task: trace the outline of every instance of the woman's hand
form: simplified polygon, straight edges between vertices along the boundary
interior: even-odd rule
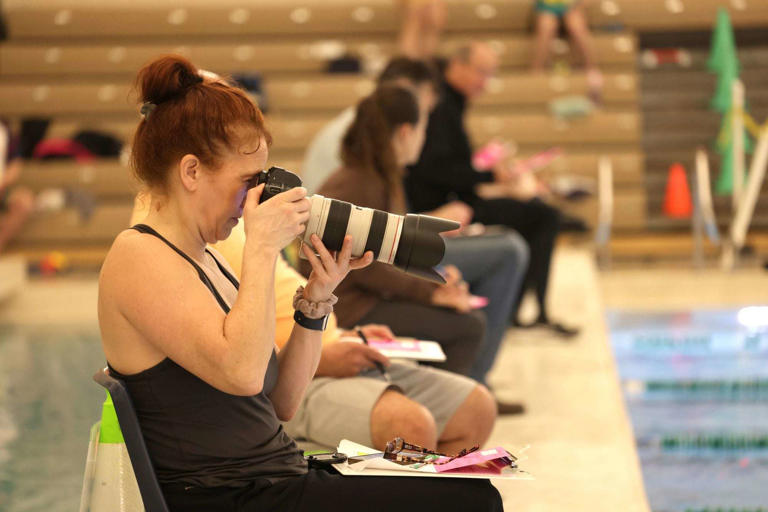
[[[302,187],[296,187],[276,195],[260,204],[259,201],[264,188],[264,183],[248,191],[243,209],[244,227],[247,242],[278,252],[288,245],[294,238],[303,233],[310,215],[311,203],[306,197],[308,191]]]
[[[368,324],[358,327],[368,339],[378,339],[391,341],[395,339],[395,335],[388,326],[377,324]],[[344,332],[344,335],[357,336],[357,332],[354,331]]]
[[[434,210],[425,213],[429,215],[459,222],[460,227],[455,230],[440,233],[445,237],[450,237],[458,235],[472,220],[474,213],[473,209],[465,203],[460,201],[451,201]]]
[[[435,305],[451,308],[463,313],[471,311],[470,300],[470,296],[468,285],[462,278],[461,272],[454,265],[446,265],[445,272],[446,284],[440,286],[434,290],[432,297],[432,303]]]
[[[364,370],[374,368],[377,361],[385,366],[390,364],[389,359],[377,350],[361,343],[349,342],[336,342],[323,346],[320,362],[315,375],[339,378],[356,376]]]
[[[316,234],[312,234],[310,242],[318,254],[317,256],[307,244],[302,244],[302,250],[313,268],[309,277],[308,282],[304,290],[304,298],[311,302],[319,302],[327,300],[338,285],[346,276],[349,271],[366,267],[373,261],[373,253],[369,251],[359,258],[351,259],[352,239],[349,235],[345,236],[341,250],[332,254],[325,247],[320,239]]]

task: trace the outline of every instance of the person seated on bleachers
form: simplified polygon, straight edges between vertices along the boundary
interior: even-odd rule
[[[603,77],[597,65],[596,56],[589,27],[587,22],[586,9],[587,0],[535,0],[534,10],[536,15],[535,27],[536,33],[531,67],[534,72],[541,72],[548,61],[553,40],[556,36],[561,22],[563,23],[581,54],[586,71],[589,94],[594,103],[601,103],[603,83]]]
[[[324,126],[315,136],[307,148],[303,162],[301,172],[303,184],[310,194],[315,193],[321,184],[325,182],[329,175],[341,166],[341,140],[355,118],[355,106],[351,105]],[[404,57],[395,57],[388,63],[377,78],[377,85],[392,83],[400,85],[413,87],[431,110],[436,101],[437,73],[426,61]]]
[[[430,116],[423,149],[417,162],[409,168],[405,178],[407,196],[412,210],[418,212],[432,211],[458,199],[472,207],[473,221],[488,225],[502,225],[514,229],[524,237],[530,249],[530,260],[524,286],[518,295],[517,306],[512,308],[511,321],[518,324],[518,309],[525,289],[531,287],[535,291],[539,309],[539,313],[534,325],[546,326],[565,336],[573,336],[577,331],[551,320],[548,314],[546,302],[552,254],[559,227],[560,217],[559,211],[537,199],[522,201],[510,198],[482,199],[476,192],[477,186],[488,182],[508,182],[514,177],[505,162],[494,167],[492,172],[479,172],[472,166],[472,148],[465,126],[465,115],[468,103],[484,93],[488,80],[496,73],[499,58],[490,46],[480,42],[458,48],[443,70],[443,95]]]
[[[446,239],[446,260],[459,259],[492,296],[486,310],[493,312],[496,320],[501,319],[501,328],[483,334],[480,311],[470,312],[470,295],[458,269],[448,265],[448,282],[444,286],[424,281],[377,262],[353,275],[340,286],[338,292],[343,301],[337,309],[341,325],[349,327],[359,323],[388,324],[397,334],[438,341],[449,358],[442,368],[469,375],[483,384],[503,338],[509,312],[516,293],[526,262],[506,257],[515,251],[514,240],[503,235],[487,242],[468,237]],[[428,106],[418,101],[412,90],[394,85],[383,85],[358,104],[355,120],[345,136],[342,146],[344,165],[321,186],[319,194],[362,206],[402,214],[406,213],[402,180],[405,165],[414,161],[420,150],[428,114]],[[500,404],[501,413],[506,414],[523,412],[519,404]],[[470,352],[470,343],[479,336],[483,339],[478,353]],[[309,272],[309,266],[304,262],[304,272]]]
[[[0,253],[12,239],[21,229],[34,208],[34,194],[26,188],[17,184],[21,172],[22,164],[18,154],[16,145],[10,134],[9,128],[5,123],[0,121]]]
[[[351,260],[352,238],[346,236],[340,253],[331,255],[316,236],[311,240],[320,257],[305,251],[314,268],[305,287],[296,292],[295,326],[280,353],[275,350],[274,270],[280,251],[305,229],[310,207],[305,188],[297,187],[260,203],[263,186],[248,189],[253,177],[265,167],[270,139],[259,110],[241,90],[201,77],[189,60],[168,55],[151,62],[138,73],[139,95],[144,116],[133,139],[132,159],[135,172],[153,198],[145,222],[118,234],[103,264],[99,282],[98,310],[102,344],[112,374],[126,382],[151,460],[170,510],[177,512],[205,510],[236,510],[351,511],[360,509],[360,499],[339,499],[354,496],[375,503],[378,510],[417,511],[432,509],[500,511],[503,507],[497,490],[487,480],[453,481],[437,478],[350,478],[310,467],[279,422],[292,419],[321,357],[321,332],[335,301],[334,290],[350,271],[371,263],[372,253]],[[242,215],[246,237],[240,281],[234,278],[226,262],[205,247],[228,236]]]
[[[528,265],[528,249],[524,239],[510,229],[506,233],[470,237],[454,236],[446,239],[446,251],[444,261],[457,267],[469,286],[470,292],[489,299],[489,304],[482,310],[486,315],[486,333],[468,375],[486,385],[486,377],[492,366],[509,322],[510,315]],[[302,171],[302,178],[312,191],[327,179],[328,175],[342,165],[340,156],[343,137],[355,119],[356,110],[351,106],[320,131],[309,147]],[[426,116],[432,109],[435,103],[438,84],[438,77],[432,66],[425,61],[403,57],[395,57],[389,62],[378,79],[379,86],[396,85],[414,88],[420,111]],[[459,201],[453,201],[433,211],[426,213],[456,221],[466,227],[473,215],[472,208]],[[499,413],[510,414],[522,412],[520,404],[499,402]]]
[[[439,341],[448,359],[438,367],[465,375],[469,374],[484,334],[485,316],[480,312],[470,310],[470,293],[456,271],[444,286],[403,273],[389,265],[376,262],[363,272],[351,275],[337,290],[342,303],[336,310],[340,324],[346,328],[361,324],[386,324],[400,335]],[[399,214],[406,214],[401,180],[403,167],[419,153],[427,113],[420,113],[418,103],[411,90],[392,85],[382,85],[358,105],[355,120],[345,137],[343,145],[344,165],[321,186],[318,194],[362,206]],[[304,261],[301,273],[308,274],[311,267]]]

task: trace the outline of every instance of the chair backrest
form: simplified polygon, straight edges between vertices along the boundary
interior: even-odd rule
[[[169,511],[154,471],[133,405],[124,382],[108,374],[107,368],[96,372],[92,379],[108,391],[112,399],[122,433],[145,508],[146,512],[169,512]]]

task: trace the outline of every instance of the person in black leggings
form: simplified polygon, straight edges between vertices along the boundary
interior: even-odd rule
[[[350,271],[371,264],[372,253],[351,260],[352,237],[346,237],[339,253],[332,256],[316,236],[311,240],[318,254],[305,250],[313,269],[305,287],[297,289],[292,335],[278,354],[274,345],[275,322],[274,271],[279,251],[305,229],[310,205],[304,188],[295,188],[260,203],[263,186],[248,186],[266,164],[270,139],[259,110],[243,92],[218,80],[203,77],[191,63],[182,57],[164,56],[142,68],[138,80],[143,116],[133,140],[133,169],[152,195],[150,210],[143,222],[117,236],[104,262],[99,279],[98,313],[103,347],[110,373],[126,382],[155,471],[170,511],[356,511],[362,508],[381,511],[472,510],[495,512],[503,510],[499,492],[486,480],[452,480],[440,478],[348,477],[309,467],[280,422],[292,418],[317,367],[321,349],[321,332],[335,301],[334,290]],[[246,234],[240,282],[219,254],[206,246],[227,237],[242,215]]]
[[[496,73],[498,58],[492,48],[482,43],[474,43],[458,49],[444,68],[441,98],[430,117],[423,149],[416,163],[410,167],[404,178],[406,192],[412,211],[420,212],[433,210],[458,199],[474,209],[473,221],[488,225],[503,225],[515,230],[527,241],[530,251],[529,264],[525,280],[510,318],[511,323],[519,325],[518,310],[524,292],[530,288],[535,291],[539,309],[538,317],[533,324],[547,327],[564,336],[572,336],[578,331],[551,320],[547,310],[547,295],[552,254],[560,223],[560,211],[536,199],[524,201],[511,198],[485,199],[477,195],[477,186],[483,183],[510,181],[511,175],[505,163],[499,165],[491,172],[479,172],[472,166],[472,149],[465,125],[465,113],[470,101],[483,93],[490,78]]]

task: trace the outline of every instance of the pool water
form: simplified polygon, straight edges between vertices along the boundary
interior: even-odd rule
[[[636,439],[646,489],[652,510],[658,512],[734,510],[745,511],[768,510],[768,310],[754,307],[729,310],[705,310],[671,313],[613,311],[608,313],[611,341]]]
[[[100,416],[104,392],[90,377],[105,364],[97,331],[85,329],[49,329],[0,327],[0,512],[70,512],[78,510],[87,450],[90,427]]]

